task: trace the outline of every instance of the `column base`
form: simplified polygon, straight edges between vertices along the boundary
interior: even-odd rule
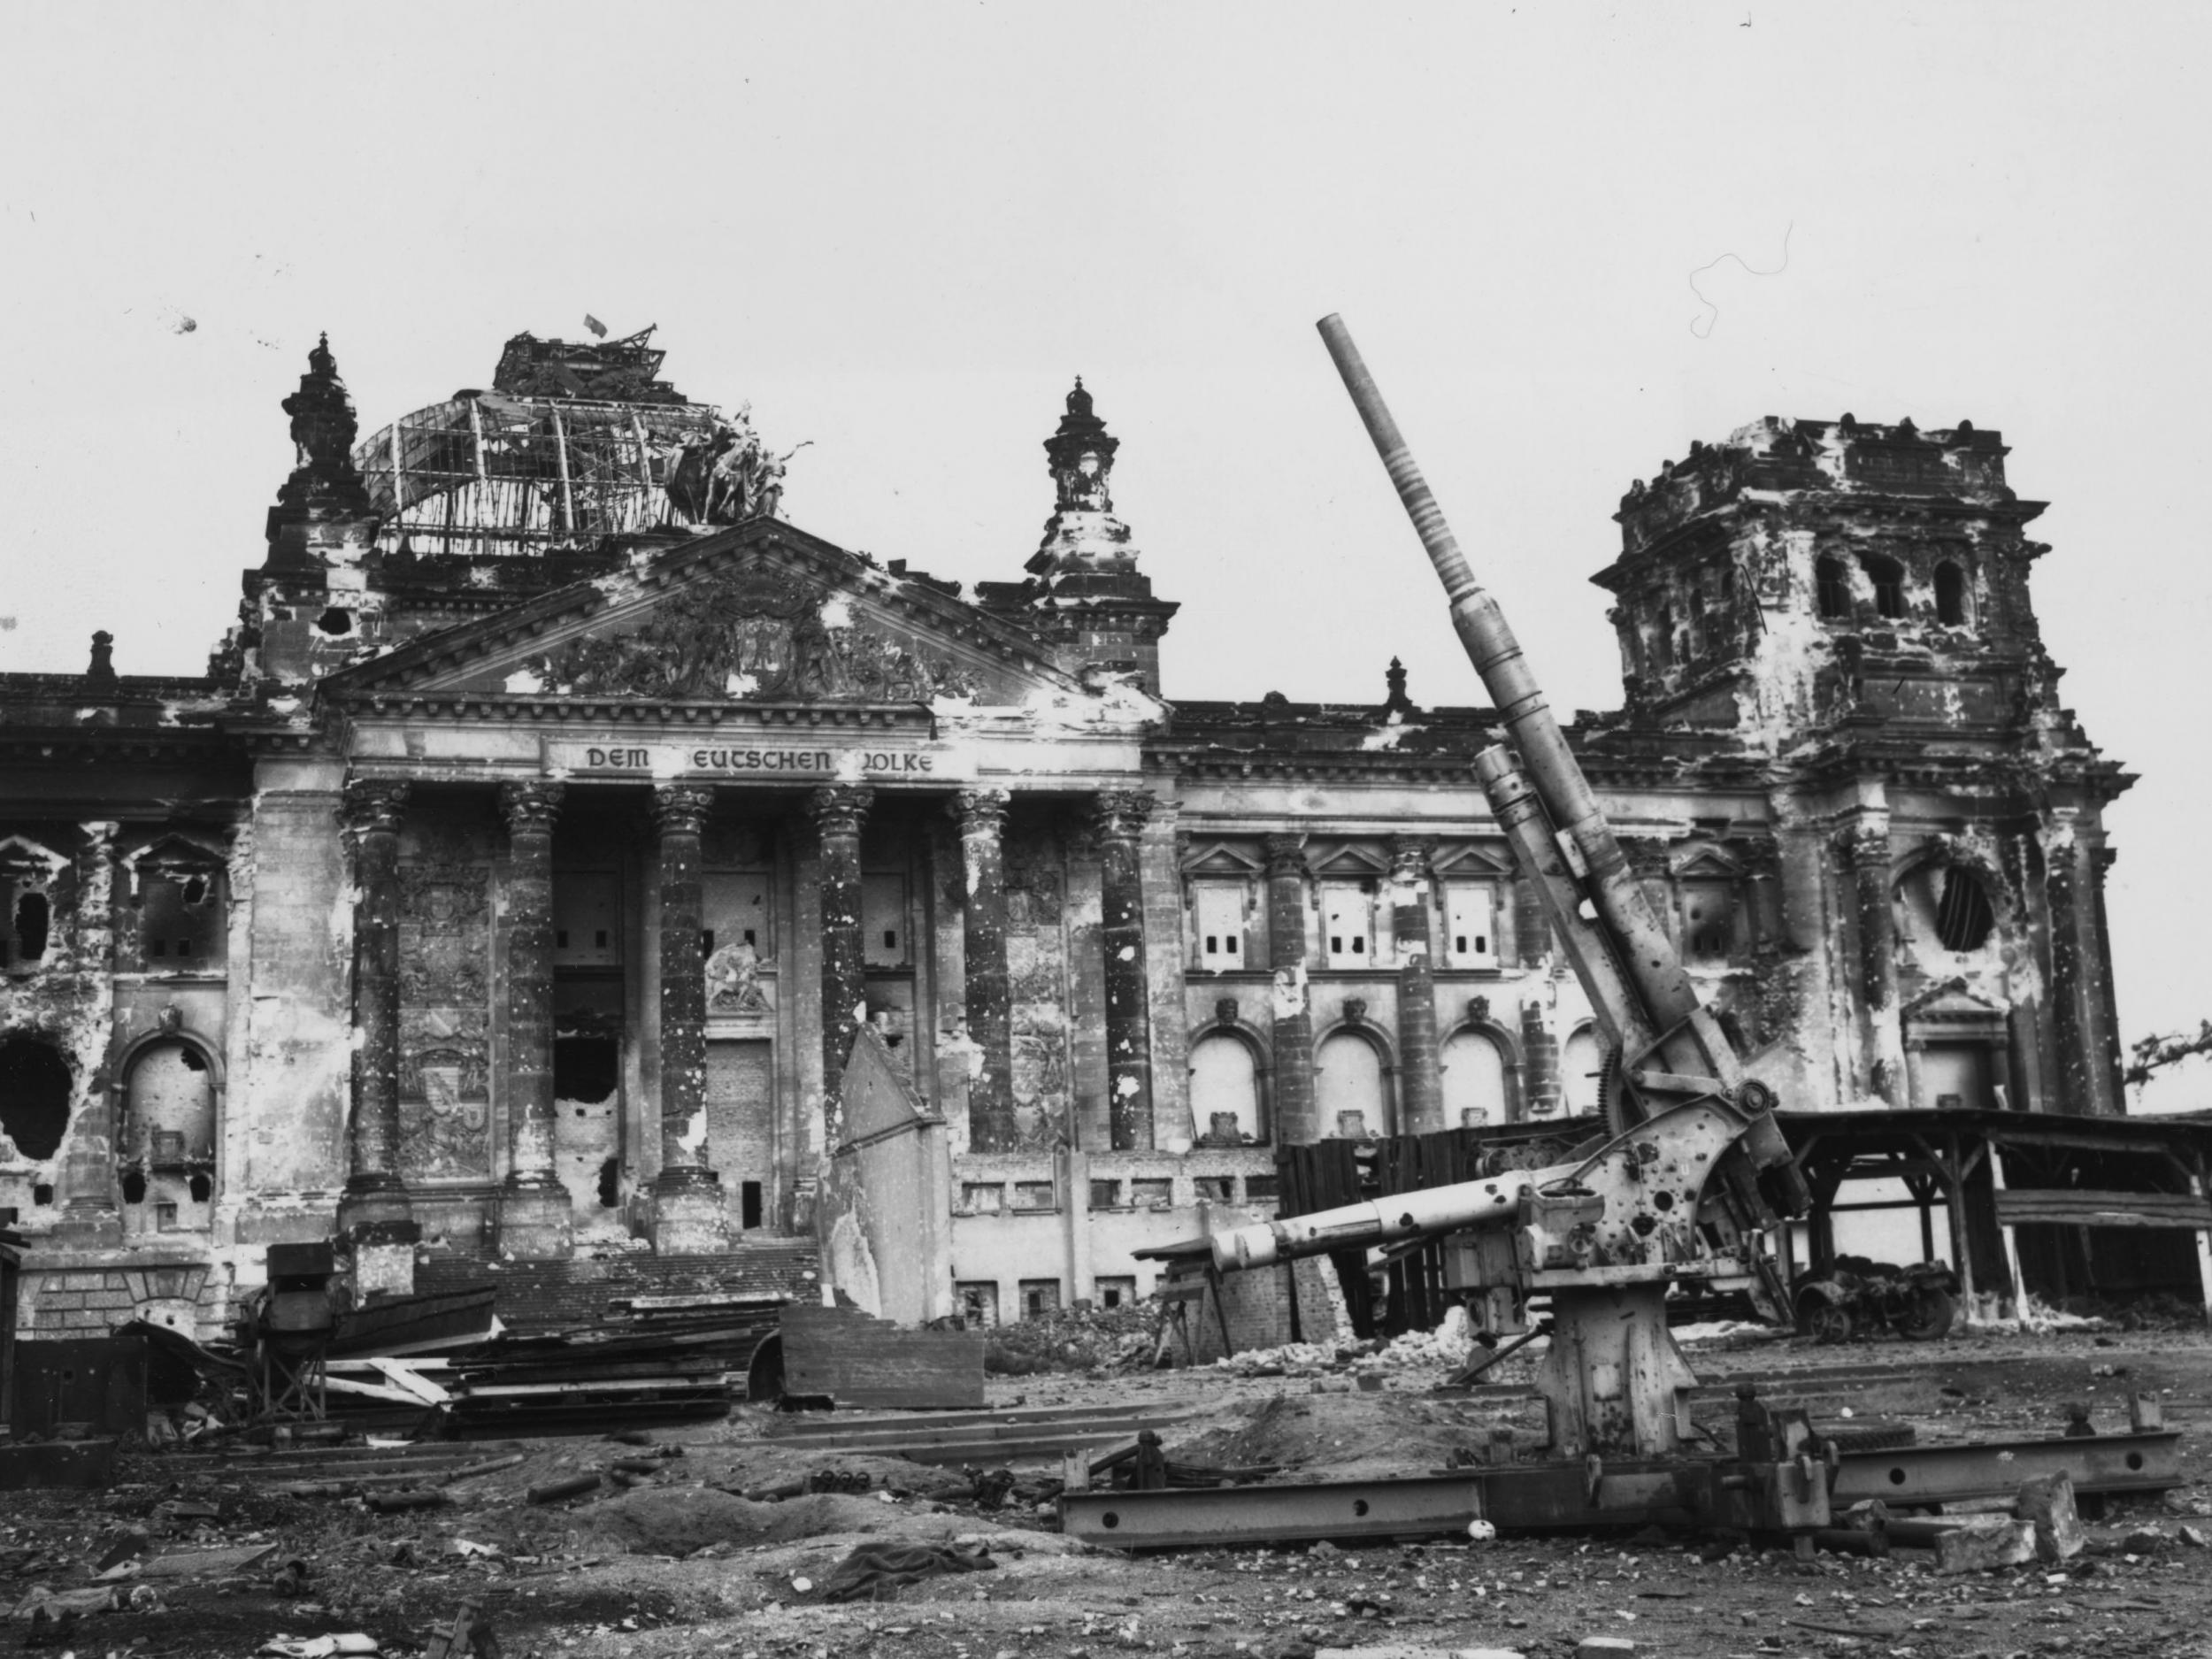
[[[421,1236],[403,1187],[386,1177],[349,1183],[337,1208],[338,1237],[352,1255],[356,1305],[377,1297],[409,1296],[414,1294],[415,1251]]]
[[[725,1198],[718,1177],[710,1171],[688,1167],[663,1171],[653,1184],[648,1233],[657,1256],[719,1254],[730,1248],[729,1228]]]
[[[121,1212],[117,1207],[95,1201],[71,1200],[48,1235],[52,1240],[80,1248],[96,1248],[121,1245],[125,1236]]]
[[[496,1224],[497,1248],[505,1255],[522,1259],[564,1259],[572,1253],[573,1242],[573,1210],[569,1191],[556,1181],[509,1181],[499,1194]]]

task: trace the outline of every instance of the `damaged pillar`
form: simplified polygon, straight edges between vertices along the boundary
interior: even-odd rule
[[[1431,945],[1432,884],[1430,864],[1433,842],[1400,838],[1393,841],[1390,892],[1394,948],[1399,966],[1397,1012],[1401,1102],[1406,1133],[1428,1133],[1445,1129]]]
[[[962,790],[952,807],[960,829],[964,880],[962,913],[965,1021],[968,1035],[979,1052],[979,1069],[972,1075],[969,1096],[969,1149],[979,1153],[1014,1150],[1018,1143],[1011,1084],[1011,1016],[1002,836],[1009,796],[1003,789]]]
[[[1523,1060],[1523,1094],[1525,1116],[1534,1118],[1548,1117],[1562,1110],[1564,1103],[1558,1041],[1544,1019],[1543,1008],[1534,1001],[1523,1002],[1519,1018]]]
[[[875,793],[865,786],[835,785],[815,789],[808,803],[820,841],[820,923],[822,961],[822,1001],[824,1153],[833,1154],[843,1140],[841,1081],[852,1045],[866,1017],[860,851],[861,830]]]
[[[1305,954],[1306,871],[1300,836],[1278,834],[1265,839],[1271,969],[1274,977],[1272,1044],[1276,1143],[1281,1145],[1310,1145],[1320,1138],[1316,1087],[1313,1028],[1309,1001]]]
[[[123,1079],[103,1068],[86,1083],[77,1117],[68,1126],[58,1172],[63,1208],[60,1235],[81,1246],[120,1241],[122,1222],[118,1200],[118,1131]],[[77,861],[78,897],[73,936],[77,960],[97,972],[109,972],[113,960],[114,841],[118,826],[112,821],[89,821],[81,826],[83,840]],[[111,1009],[112,993],[104,986],[99,1006]],[[104,1022],[111,1038],[112,1014]]]
[[[1891,850],[1887,814],[1864,815],[1841,836],[1838,848],[1851,884],[1849,901],[1855,923],[1862,1056],[1867,1090],[1893,1107],[1903,1105],[1902,1052],[1896,1030],[1897,984],[1891,896]]]
[[[2048,1002],[2058,1056],[2057,1110],[2081,1115],[2117,1115],[2124,1110],[2118,1086],[2116,1036],[2107,1024],[2109,987],[2108,964],[2100,986],[2098,972],[2102,872],[2078,809],[2054,807],[2044,846],[2051,964]]]
[[[1148,791],[1102,792],[1093,807],[1102,859],[1102,920],[1111,1147],[1116,1150],[1150,1149],[1154,1144],[1149,984],[1146,961],[1140,841],[1156,801]]]
[[[572,1242],[572,1211],[569,1194],[557,1177],[555,1159],[556,1108],[553,1082],[553,967],[554,932],[551,861],[553,828],[565,788],[557,782],[534,780],[506,783],[500,789],[500,804],[508,826],[511,854],[506,891],[508,938],[507,1015],[509,1170],[498,1201],[498,1247],[508,1255],[527,1258],[565,1258]]]
[[[725,1206],[718,1179],[710,1168],[707,1129],[705,1074],[705,963],[702,949],[703,899],[701,835],[713,796],[707,787],[664,785],[654,788],[653,813],[657,836],[660,961],[659,1004],[661,1169],[653,1184],[650,1234],[657,1255],[694,1255],[718,1251],[727,1243]]]
[[[419,1236],[399,1171],[398,1052],[400,1002],[398,836],[409,790],[406,781],[355,779],[345,788],[343,815],[354,864],[351,1106],[349,1133],[350,1171],[337,1214],[341,1231],[354,1250],[357,1297],[378,1292],[412,1294],[413,1248]]]

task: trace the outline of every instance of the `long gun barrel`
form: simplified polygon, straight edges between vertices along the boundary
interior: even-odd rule
[[[1474,767],[1497,819],[1546,909],[1592,1003],[1621,1055],[1626,1088],[1609,1107],[1616,1133],[1649,1114],[1648,1092],[1681,1098],[1711,1091],[1751,1107],[1740,1147],[1722,1172],[1737,1227],[1753,1227],[1770,1220],[1768,1201],[1786,1213],[1801,1213],[1810,1199],[1784,1139],[1764,1107],[1771,1094],[1745,1079],[1739,1057],[1703,1004],[1673,944],[1632,869],[1495,599],[1476,579],[1344,323],[1333,314],[1317,326],[1446,593],[1454,627],[1505,725],[1512,746],[1494,745],[1477,757]],[[1771,1177],[1760,1192],[1757,1171]]]
[[[1725,1043],[1686,1029],[1702,1012],[1697,993],[1601,810],[1497,601],[1476,579],[1343,321],[1333,313],[1317,326],[1447,594],[1452,621],[1520,757],[1519,767],[1497,749],[1485,752],[1476,765],[1501,822],[1530,816],[1523,802],[1532,789],[1579,892],[1594,910],[1597,928],[1576,928],[1557,911],[1558,884],[1540,881],[1594,1006],[1624,1050],[1639,1056],[1655,1046],[1668,1072],[1709,1076],[1726,1087],[1739,1081],[1735,1057]],[[1517,787],[1516,772],[1526,772],[1527,787]]]

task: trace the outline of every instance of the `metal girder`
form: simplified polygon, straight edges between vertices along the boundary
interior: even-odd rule
[[[2184,1484],[2178,1456],[2178,1431],[2165,1431],[2088,1438],[1985,1441],[1944,1446],[1920,1446],[1889,1451],[1847,1451],[1841,1454],[1831,1502],[1839,1510],[1863,1500],[1878,1498],[1891,1505],[1911,1505],[2013,1496],[2023,1481],[2061,1472],[2070,1474],[2078,1493],[2120,1493],[2164,1490]]]
[[[1129,1550],[1463,1532],[1471,1521],[1485,1518],[1503,1532],[1665,1524],[1797,1532],[1826,1524],[1828,1512],[1870,1497],[1901,1507],[2013,1495],[2026,1479],[2064,1471],[2082,1494],[2156,1491],[2182,1484],[2176,1431],[2092,1438],[2002,1441],[1841,1454],[1832,1487],[1822,1494],[1826,1467],[1682,1459],[1502,1465],[1396,1479],[1148,1491],[1069,1493],[1058,1500],[1063,1532],[1087,1542]]]
[[[1472,1471],[1460,1475],[1234,1487],[1064,1494],[1058,1502],[1063,1532],[1087,1542],[1131,1549],[1460,1532],[1484,1514],[1482,1480]]]

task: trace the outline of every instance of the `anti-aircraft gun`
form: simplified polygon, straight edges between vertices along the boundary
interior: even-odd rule
[[[1574,1163],[1424,1190],[1221,1233],[1210,1240],[1216,1267],[1231,1271],[1330,1251],[1441,1237],[1449,1286],[1548,1296],[1550,1349],[1539,1371],[1555,1459],[1666,1461],[1694,1437],[1686,1402],[1695,1379],[1670,1335],[1663,1301],[1672,1283],[1751,1289],[1755,1301],[1779,1301],[1780,1286],[1762,1243],[1767,1230],[1809,1208],[1810,1195],[1773,1115],[1773,1093],[1752,1077],[1699,995],[1605,818],[1494,598],[1477,582],[1341,320],[1332,315],[1317,326],[1446,591],[1454,625],[1511,740],[1479,753],[1473,770],[1609,1041],[1603,1143]],[[1763,1529],[1817,1527],[1826,1520],[1826,1483],[1810,1467],[1817,1447],[1801,1413],[1786,1423],[1747,1402],[1735,1462],[1654,1477],[1681,1494],[1684,1477],[1704,1487],[1705,1512]],[[1650,1501],[1628,1479],[1612,1503],[1594,1475],[1586,1512]]]

